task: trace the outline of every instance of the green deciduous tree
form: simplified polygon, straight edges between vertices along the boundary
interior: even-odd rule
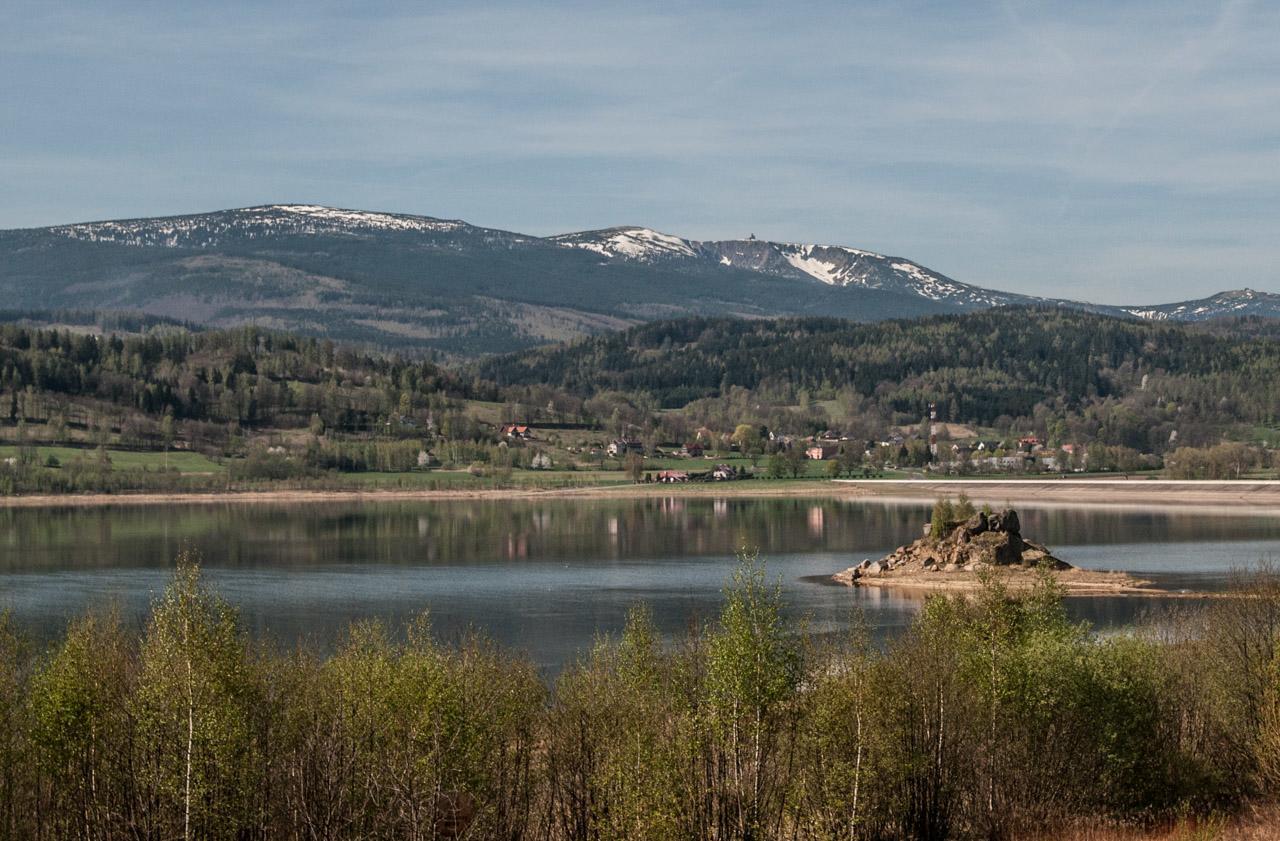
[[[705,828],[717,837],[758,838],[775,836],[780,831],[785,797],[779,782],[786,756],[784,746],[795,724],[790,703],[800,678],[802,661],[797,643],[782,620],[780,585],[768,583],[763,566],[752,556],[744,556],[727,589],[718,624],[708,635],[707,646],[705,723],[711,743],[707,773],[712,781]]]
[[[31,738],[36,752],[42,783],[42,812],[49,817],[44,829],[54,838],[107,839],[129,835],[130,817],[141,805],[134,782],[133,723],[129,715],[129,699],[136,676],[129,643],[116,615],[90,615],[71,624],[62,645],[36,674],[31,686]]]
[[[137,718],[139,784],[144,787],[142,825],[162,836],[183,838],[232,837],[257,823],[266,779],[255,722],[266,709],[257,674],[231,608],[204,588],[194,554],[183,552],[171,584],[156,603],[142,645],[133,713]]]

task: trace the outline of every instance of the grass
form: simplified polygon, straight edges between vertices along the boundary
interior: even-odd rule
[[[107,449],[114,470],[175,469],[182,473],[223,473],[226,467],[199,453],[184,451],[171,451],[167,454],[160,452],[142,452]],[[63,465],[76,458],[92,459],[96,457],[96,450],[57,446],[36,446],[36,463],[42,466],[51,454]],[[0,445],[0,458],[17,457],[18,447],[10,445]]]
[[[1260,425],[1247,428],[1244,435],[1242,437],[1246,442],[1260,444],[1273,447],[1280,446],[1280,426],[1270,426]]]
[[[478,420],[494,425],[510,422],[505,416],[506,404],[498,402],[471,400],[465,400],[465,409],[467,413]]]

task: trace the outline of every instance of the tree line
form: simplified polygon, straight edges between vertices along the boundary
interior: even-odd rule
[[[0,323],[0,390],[7,398],[0,415],[15,423],[20,419],[47,420],[62,411],[61,402],[74,397],[86,414],[136,412],[157,420],[167,414],[181,421],[203,421],[249,427],[260,426],[308,427],[315,415],[326,428],[366,432],[406,405],[424,407],[433,396],[441,410],[448,410],[447,398],[495,399],[494,389],[466,381],[428,361],[364,351],[326,341],[256,328],[198,331],[160,327],[141,335],[99,334]]]
[[[1207,325],[1152,324],[1070,310],[1003,308],[978,313],[869,324],[830,319],[739,320],[695,318],[650,324],[577,342],[455,367],[257,328],[196,331],[159,323],[136,336],[0,323],[0,434],[9,443],[69,441],[79,446],[161,450],[177,444],[215,456],[250,456],[252,442],[292,447],[293,473],[408,465],[409,440],[435,452],[476,451],[467,463],[441,458],[447,464],[490,463],[503,440],[495,423],[478,421],[476,402],[500,405],[500,421],[542,425],[547,438],[578,448],[605,436],[633,437],[652,447],[700,442],[751,453],[785,452],[793,439],[835,431],[855,454],[900,426],[919,430],[888,460],[918,466],[931,462],[929,412],[940,421],[976,425],[1007,442],[1033,432],[1050,447],[1092,444],[1089,468],[1103,466],[1092,454],[1126,454],[1106,461],[1147,464],[1182,447],[1205,451],[1227,440],[1275,441],[1280,417],[1280,325],[1259,320]],[[1221,460],[1187,451],[1180,459],[1184,475],[1217,475]],[[306,429],[314,443],[302,453],[301,438],[277,433]],[[761,431],[748,442],[730,441],[743,426]],[[268,473],[279,472],[269,459],[258,459]]]
[[[549,686],[528,662],[475,637],[449,647],[434,641],[426,617],[395,635],[378,623],[358,623],[332,655],[269,649],[249,642],[231,608],[201,582],[193,559],[185,556],[140,634],[109,613],[84,616],[49,650],[32,650],[8,619],[0,625],[0,837],[30,839],[164,838],[873,839],[1006,838],[1103,824],[1150,825],[1181,816],[1232,812],[1280,793],[1280,579],[1265,569],[1241,576],[1229,598],[1170,613],[1139,633],[1098,637],[1067,619],[1050,577],[1028,592],[1011,592],[991,580],[975,598],[932,596],[904,635],[879,647],[857,632],[841,642],[817,643],[782,621],[779,590],[750,558],[734,575],[717,619],[672,643],[660,639],[643,607],[634,609],[621,638],[601,641]]]
[[[920,422],[934,406],[939,420],[1002,427],[1016,425],[1073,441],[1097,441],[1160,454],[1174,442],[1195,446],[1219,441],[1224,431],[1240,425],[1277,423],[1280,408],[1280,325],[1260,320],[1209,326],[1133,321],[1079,311],[1048,308],[999,308],[976,313],[864,324],[819,318],[760,320],[694,318],[648,324],[571,343],[486,360],[478,365],[479,375],[500,385],[544,383],[583,397],[610,393],[643,395],[659,407],[692,409],[717,402],[801,406],[818,394],[844,402],[845,414],[877,424]],[[737,422],[756,420],[739,412]]]

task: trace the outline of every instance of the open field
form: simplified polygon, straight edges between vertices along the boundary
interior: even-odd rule
[[[107,454],[111,461],[113,469],[120,470],[153,469],[173,469],[183,473],[220,473],[225,471],[225,466],[199,453],[173,450],[168,453],[108,449]],[[43,465],[51,454],[63,465],[77,458],[91,460],[97,457],[96,449],[55,446],[36,446],[36,463]],[[0,459],[18,456],[18,447],[10,445],[0,445]]]

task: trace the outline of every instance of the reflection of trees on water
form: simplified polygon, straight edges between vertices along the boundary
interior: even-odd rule
[[[515,561],[574,563],[578,561],[672,558],[731,554],[746,545],[764,554],[818,552],[870,553],[915,539],[927,517],[927,504],[894,504],[841,500],[787,499],[716,499],[675,496],[632,500],[461,501],[273,506],[162,506],[44,510],[16,509],[0,511],[0,569],[163,566],[187,543],[201,550],[209,564],[238,566],[370,563],[397,564],[482,564]],[[1280,539],[1280,519],[1260,516],[1222,517],[1192,511],[1023,509],[1024,532],[1051,545]]]
[[[1261,515],[1239,515],[1190,507],[1179,509],[1134,509],[1112,510],[1056,508],[1020,509],[1023,532],[1050,546],[1078,544],[1135,544],[1153,542],[1176,542],[1280,539],[1280,517]]]

